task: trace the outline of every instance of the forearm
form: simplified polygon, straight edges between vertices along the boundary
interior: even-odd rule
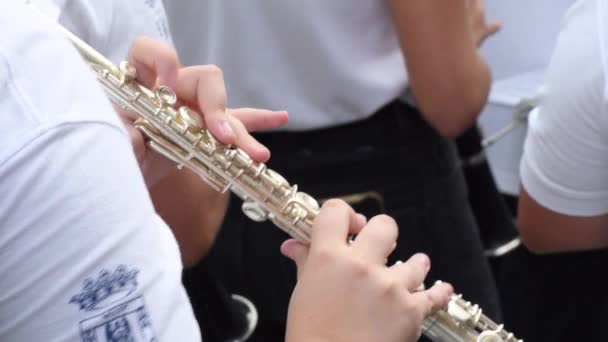
[[[185,170],[176,170],[151,189],[152,200],[158,213],[167,223],[173,232],[179,244],[183,262],[185,267],[192,266],[207,254],[214,241],[218,231],[222,224],[229,200],[229,195],[219,193],[206,184],[199,176],[192,172]]]
[[[443,136],[453,138],[458,136],[474,123],[486,103],[491,81],[491,74],[488,66],[478,53],[458,62],[459,57],[437,56],[445,61],[451,60],[451,63],[445,63],[444,69],[436,68],[432,71],[411,72],[411,88],[418,107],[426,121],[434,127]],[[421,70],[418,66],[410,65],[407,70]],[[416,63],[415,61],[407,65]]]
[[[397,31],[404,54],[412,91],[418,107],[427,121],[443,135],[450,137],[457,136],[474,122],[486,101],[490,86],[491,76],[489,68],[478,51],[476,39],[471,29],[467,15],[465,2],[461,0],[447,2],[435,0],[391,0],[390,2]]]

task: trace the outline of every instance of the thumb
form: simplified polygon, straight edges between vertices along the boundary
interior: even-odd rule
[[[281,252],[282,254],[295,262],[298,269],[298,277],[305,263],[309,252],[309,247],[302,242],[294,239],[290,239],[281,244]]]
[[[502,22],[498,21],[493,21],[488,24],[487,37],[488,35],[488,37],[497,33],[502,27]]]

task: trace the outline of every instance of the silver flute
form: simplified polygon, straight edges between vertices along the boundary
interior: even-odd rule
[[[319,203],[311,196],[298,190],[297,185],[292,185],[276,172],[253,160],[240,149],[220,143],[201,125],[199,115],[185,106],[175,108],[176,94],[166,86],[151,90],[136,81],[136,70],[126,62],[115,65],[68,30],[62,27],[68,38],[95,73],[99,82],[112,102],[137,114],[139,118],[134,124],[147,137],[149,146],[154,150],[177,163],[179,169],[185,167],[195,172],[215,190],[222,192],[230,190],[243,200],[242,210],[253,221],[269,220],[293,237],[309,243],[312,224],[319,211]],[[442,342],[515,342],[520,340],[483,314],[481,308],[462,299],[461,295],[453,295],[446,308],[426,318],[423,325],[423,333],[433,341]]]

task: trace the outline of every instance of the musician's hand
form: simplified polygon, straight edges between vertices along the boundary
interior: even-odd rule
[[[163,85],[170,87],[181,101],[196,111],[203,113],[203,123],[220,142],[233,145],[242,149],[256,161],[265,162],[270,158],[270,151],[254,139],[248,132],[274,128],[284,125],[287,121],[287,113],[283,111],[274,111],[248,108],[226,109],[227,97],[222,72],[217,66],[205,65],[186,67],[181,66],[175,50],[162,42],[151,38],[141,37],[135,40],[129,51],[128,61],[136,68],[138,80],[148,87],[153,88]],[[134,145],[135,152],[149,187],[164,177],[174,167],[173,163],[146,148],[142,134],[133,125],[135,114],[121,111],[121,116],[126,125]]]
[[[389,267],[385,265],[386,258],[394,250],[397,234],[397,227],[394,221],[386,216],[378,216],[372,219],[361,229],[363,222],[344,202],[333,200],[325,203],[314,224],[310,247],[294,240],[289,240],[283,244],[281,252],[296,262],[298,269],[298,281],[290,302],[287,327],[287,342],[304,341],[371,341],[394,342],[414,341],[420,336],[422,320],[434,310],[446,306],[452,290],[448,284],[437,285],[428,290],[417,292],[430,268],[430,262],[427,256],[418,253],[405,263]],[[355,241],[349,244],[346,238],[360,230]]]
[[[501,27],[501,23],[497,21],[487,22],[485,14],[485,6],[483,0],[466,0],[466,3],[469,16],[469,20],[471,31],[474,37],[474,40],[477,44],[477,46],[481,46],[486,39],[499,31]]]

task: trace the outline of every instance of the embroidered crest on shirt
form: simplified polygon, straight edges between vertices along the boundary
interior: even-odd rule
[[[132,296],[138,286],[137,280],[138,270],[128,270],[126,266],[120,265],[113,271],[102,270],[97,277],[93,279],[89,278],[84,281],[83,288],[81,292],[70,299],[69,303],[77,304],[81,310],[89,317],[79,323],[82,342],[147,342],[156,341],[145,305],[142,296]]]

